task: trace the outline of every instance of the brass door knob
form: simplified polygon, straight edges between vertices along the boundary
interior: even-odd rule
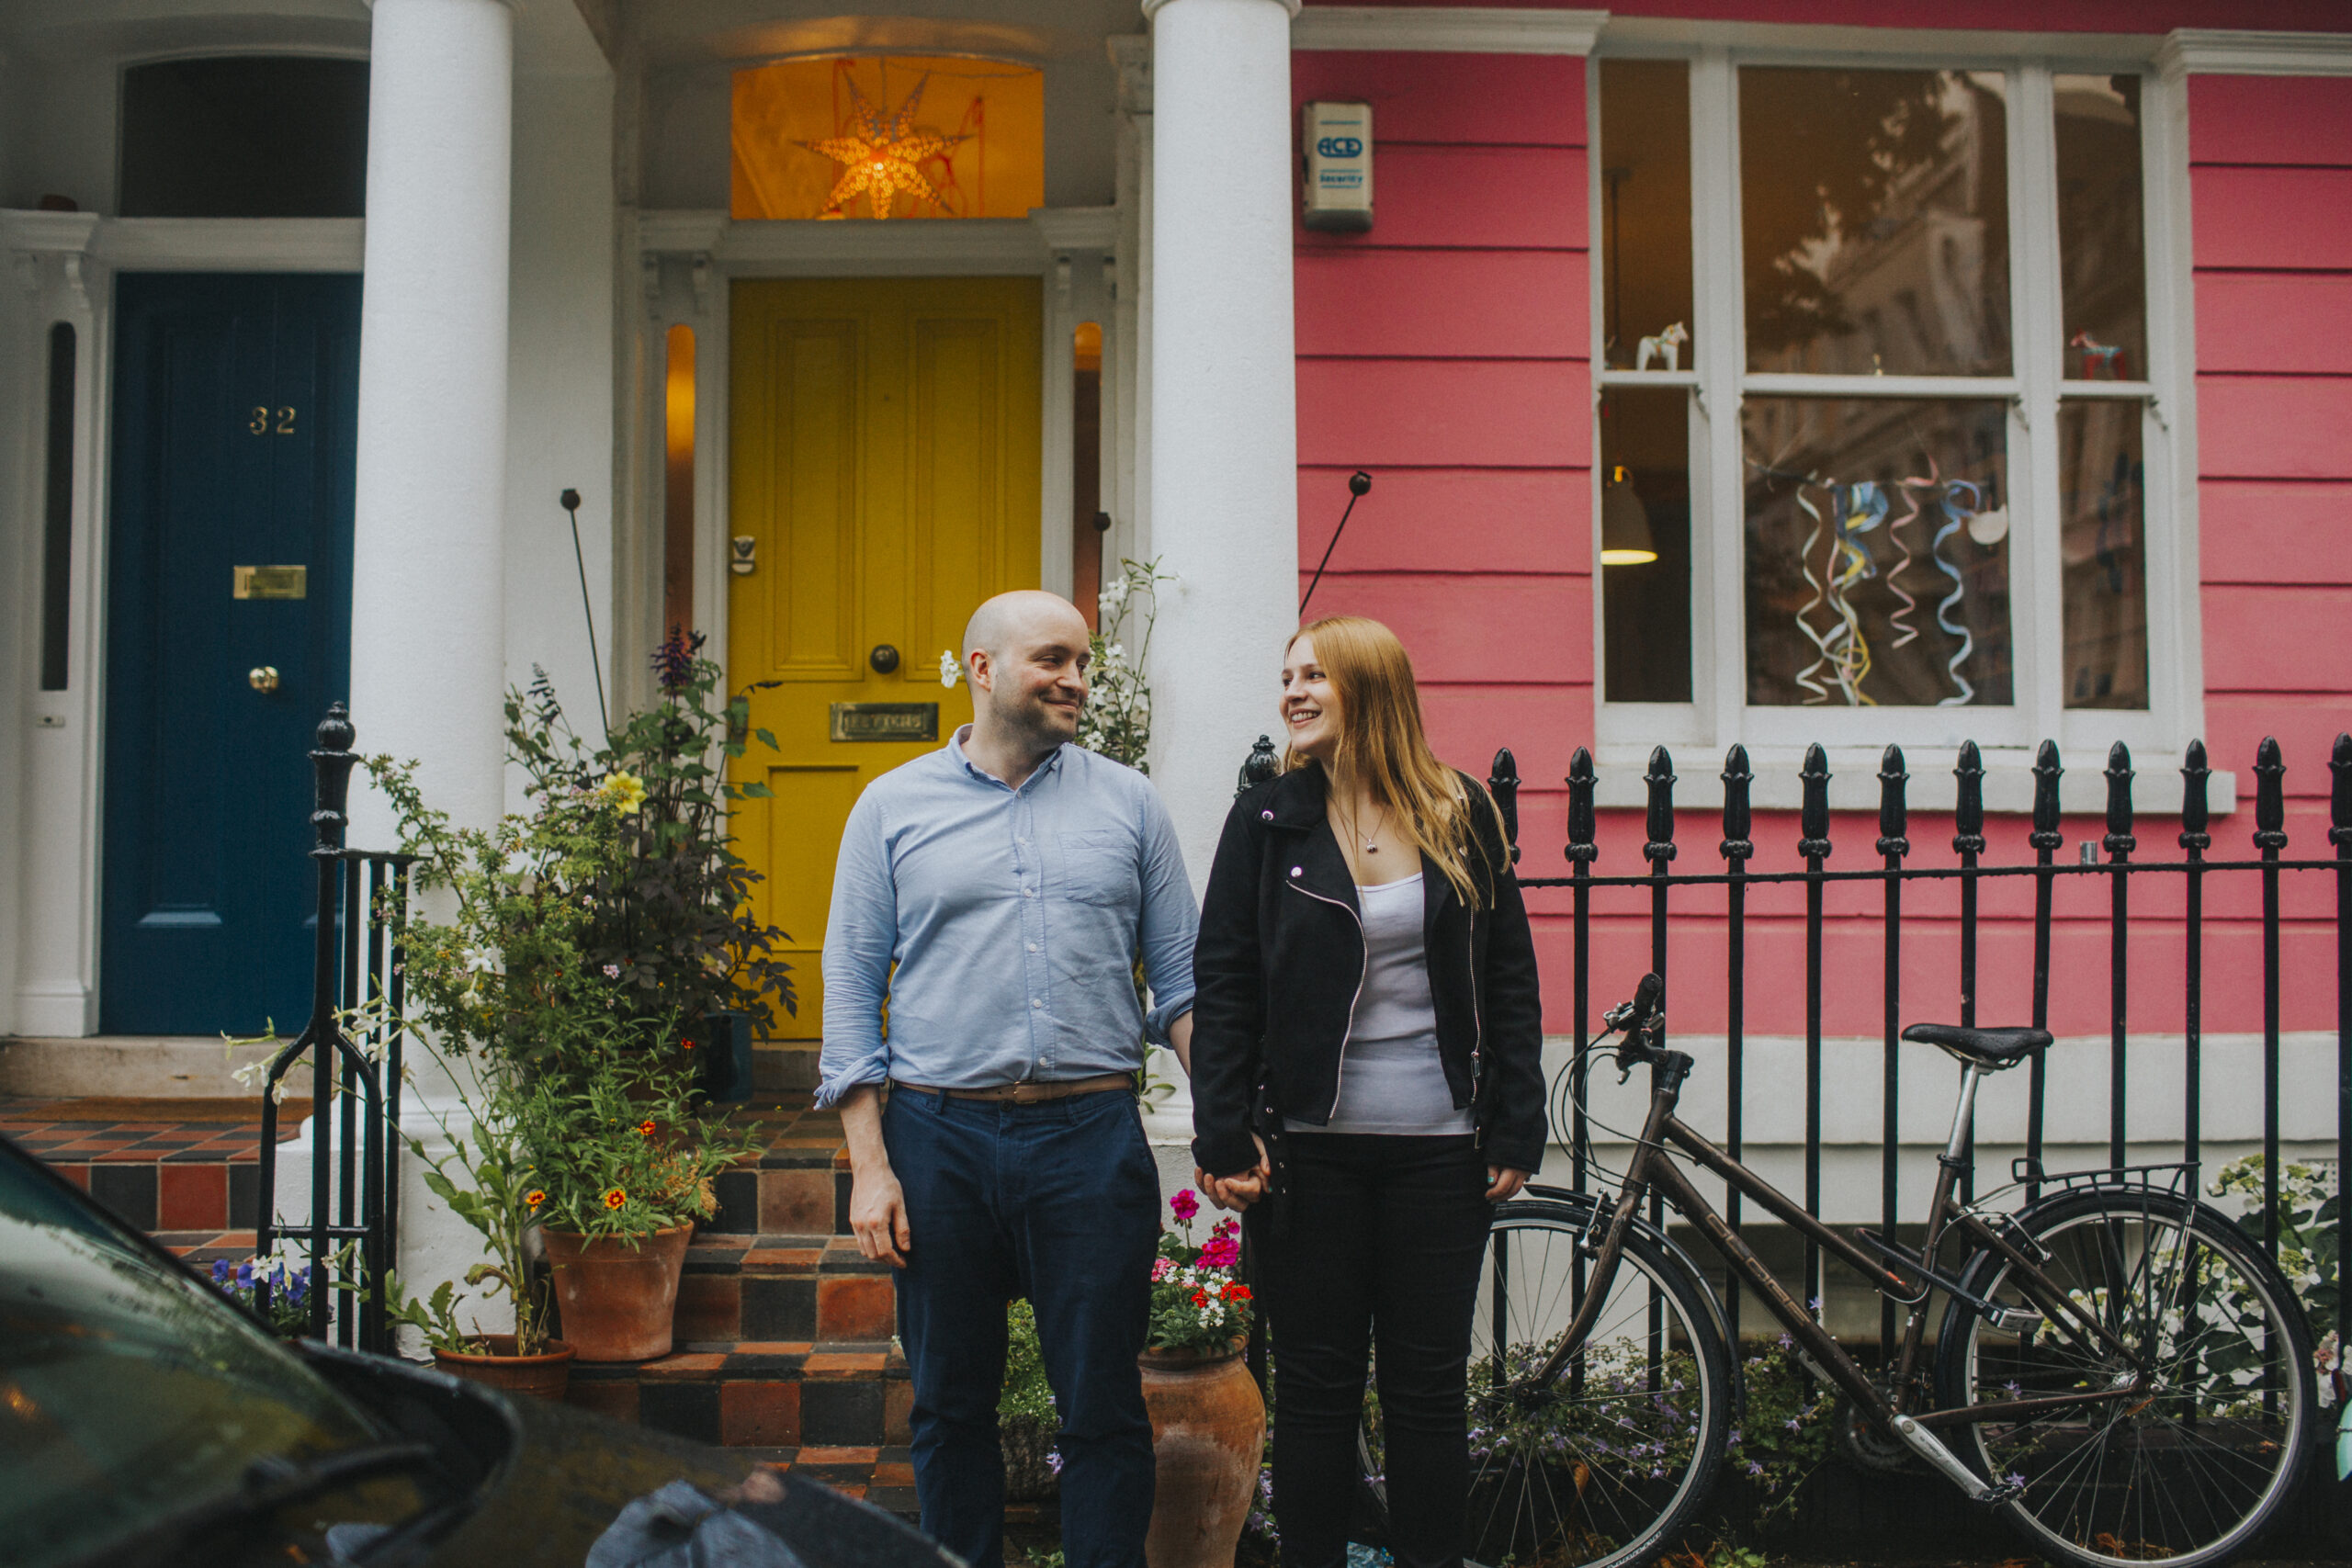
[[[249,671],[248,683],[254,691],[266,694],[275,694],[279,688],[281,682],[279,671],[274,666],[261,666]]]

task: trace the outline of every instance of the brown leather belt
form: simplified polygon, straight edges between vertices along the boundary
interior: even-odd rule
[[[1133,1089],[1135,1079],[1130,1073],[1111,1073],[1076,1079],[1047,1081],[1027,1080],[978,1089],[939,1089],[892,1078],[893,1088],[928,1094],[941,1094],[956,1100],[1027,1104],[1039,1103],[1080,1095]]]

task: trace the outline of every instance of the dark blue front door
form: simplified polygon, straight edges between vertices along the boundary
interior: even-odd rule
[[[329,703],[346,696],[360,279],[355,276],[127,275],[118,278],[107,635],[100,1018],[106,1033],[198,1034],[299,1029],[308,1017],[311,965],[310,735]]]

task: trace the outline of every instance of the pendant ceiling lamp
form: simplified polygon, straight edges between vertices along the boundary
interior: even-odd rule
[[[1601,508],[1602,536],[1601,562],[1605,567],[1655,563],[1657,557],[1645,507],[1633,487],[1625,466],[1613,464],[1604,483]]]

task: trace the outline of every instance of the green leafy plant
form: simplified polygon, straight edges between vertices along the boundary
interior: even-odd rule
[[[2332,1190],[2331,1174],[2300,1162],[2285,1162],[2280,1166],[2277,1205],[2278,1262],[2304,1311],[2312,1343],[2322,1407],[2333,1407],[2343,1392],[2344,1373],[2337,1328],[2342,1280],[2338,1220],[2342,1197]],[[2258,1243],[2267,1234],[2265,1193],[2266,1157],[2258,1151],[2229,1165],[2218,1173],[2210,1193],[2218,1198],[2237,1197],[2245,1208],[2240,1223]]]
[[[1046,1371],[1032,1303],[1019,1298],[1009,1303],[1007,1314],[1007,1351],[1005,1382],[998,1407],[1001,1419],[1044,1423],[1050,1430],[1059,1419]]]
[[[1080,721],[1077,744],[1147,773],[1151,730],[1151,690],[1148,675],[1148,657],[1158,612],[1157,589],[1177,579],[1159,570],[1157,558],[1148,562],[1122,559],[1120,573],[1105,585],[1099,602],[1097,631],[1091,639],[1090,697]],[[1130,616],[1140,615],[1139,637],[1130,626]]]
[[[1759,1497],[1752,1525],[1764,1531],[1793,1522],[1804,1483],[1828,1457],[1834,1437],[1835,1391],[1814,1381],[1799,1361],[1792,1337],[1784,1332],[1746,1359],[1741,1369],[1744,1397],[1740,1424],[1731,1431],[1725,1460],[1732,1472],[1745,1478]]]
[[[750,725],[750,694],[774,682],[725,696],[719,665],[703,655],[704,637],[673,634],[653,656],[659,694],[652,705],[628,715],[593,749],[572,730],[543,671],[526,691],[510,693],[506,705],[508,745],[537,800],[559,799],[621,781],[627,806],[616,821],[618,853],[591,887],[576,933],[582,960],[621,983],[620,1005],[634,1017],[675,1025],[688,1040],[704,1018],[721,1011],[743,1011],[763,1033],[773,1027],[775,1008],[797,1012],[791,966],[779,956],[787,933],[757,919],[752,890],[764,878],[732,850],[731,810],[738,800],[771,797],[764,783],[727,783],[724,763],[745,756],[752,740],[775,750],[775,736]]]
[[[401,849],[417,856],[417,890],[398,930],[410,1001],[432,1047],[447,1061],[474,1125],[471,1144],[450,1140],[465,1179],[437,1164],[443,1199],[486,1236],[506,1279],[522,1278],[510,1236],[534,1222],[598,1237],[637,1238],[715,1211],[712,1178],[752,1149],[752,1138],[692,1106],[693,1062],[675,1042],[681,999],[656,1006],[603,946],[636,856],[653,841],[631,825],[649,799],[643,780],[624,769],[595,776],[545,768],[531,773],[526,807],[486,828],[459,827],[425,802],[411,764],[376,757],[366,766],[397,812]],[[678,965],[708,974],[707,954],[686,953]]]

